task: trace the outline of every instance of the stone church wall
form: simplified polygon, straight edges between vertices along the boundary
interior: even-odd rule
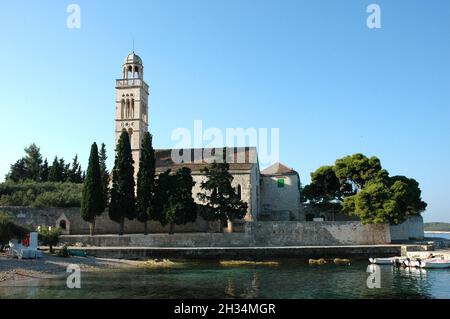
[[[291,175],[277,176],[266,176],[262,175],[261,182],[262,183],[261,190],[261,216],[260,220],[282,220],[286,221],[293,220],[300,221],[304,220],[304,215],[300,215],[300,193],[298,187],[298,176],[289,174]],[[278,179],[284,179],[284,187],[278,187]]]
[[[248,212],[244,219],[247,221],[251,221],[255,220],[258,213],[258,202],[256,196],[258,182],[256,181],[257,179],[255,170],[252,170],[252,173],[244,172],[231,172],[234,178],[231,186],[237,189],[240,184],[241,188],[241,199],[248,204]],[[198,199],[197,194],[204,192],[201,188],[201,183],[207,180],[205,176],[193,173],[192,176],[195,183],[192,191],[195,202],[199,204],[204,204]]]

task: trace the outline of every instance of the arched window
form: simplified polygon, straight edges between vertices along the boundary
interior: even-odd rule
[[[124,119],[124,115],[125,101],[123,98],[121,101],[121,118]]]
[[[131,79],[133,76],[133,67],[131,66],[129,66],[127,70],[127,79]]]
[[[133,78],[139,78],[139,67],[135,67],[134,74],[133,73]]]
[[[134,109],[135,102],[133,97],[131,100],[131,118],[134,118],[134,113],[135,107]]]
[[[126,101],[126,118],[130,118],[130,101],[128,98]]]
[[[59,223],[59,228],[63,229],[61,230],[66,230],[67,227],[66,222],[65,220],[61,220]]]

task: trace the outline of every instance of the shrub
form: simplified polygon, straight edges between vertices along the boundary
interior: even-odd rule
[[[31,181],[17,182],[7,181],[7,182],[0,184],[0,206],[13,206],[36,207],[80,207],[82,184],[53,182],[48,182],[42,183]]]
[[[18,225],[12,222],[12,217],[8,213],[0,211],[0,251],[3,251],[5,247],[11,239],[16,238],[21,238],[25,236],[25,235],[30,231],[24,227]]]
[[[59,228],[55,228],[47,229],[49,228],[44,228],[39,231],[38,237],[39,239],[40,244],[45,246],[49,246],[49,249],[50,253],[53,253],[53,246],[56,246],[59,242],[59,236],[61,235],[61,231]]]
[[[70,256],[68,249],[68,248],[67,244],[64,244],[60,251],[58,253],[58,257],[62,257],[66,258]]]

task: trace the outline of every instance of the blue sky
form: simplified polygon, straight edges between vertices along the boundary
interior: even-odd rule
[[[10,1],[2,3],[0,13],[0,36],[2,40],[0,89],[2,94],[0,136],[0,181],[11,164],[22,156],[24,147],[35,141],[50,160],[56,155],[69,159],[78,153],[85,168],[91,142],[107,143],[112,167],[114,137],[115,79],[121,77],[121,64],[135,42],[135,51],[142,57],[145,67],[145,79],[151,88],[149,100],[150,126],[156,148],[166,148],[174,145],[170,134],[177,127],[193,128],[193,120],[203,120],[204,127],[280,128],[280,160],[298,170],[304,183],[308,183],[311,171],[340,157],[358,152],[379,157],[384,167],[393,175],[405,175],[418,180],[430,209],[423,215],[427,221],[450,221],[450,147],[450,2],[445,0],[371,1],[252,1],[248,0],[206,1],[57,1]],[[368,29],[366,8],[372,2],[381,6],[382,29]],[[70,29],[66,27],[67,7],[72,2],[81,6],[81,29]]]

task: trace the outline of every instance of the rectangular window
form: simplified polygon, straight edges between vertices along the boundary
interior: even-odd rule
[[[285,180],[283,179],[278,179],[277,182],[278,188],[283,188],[285,185]]]

